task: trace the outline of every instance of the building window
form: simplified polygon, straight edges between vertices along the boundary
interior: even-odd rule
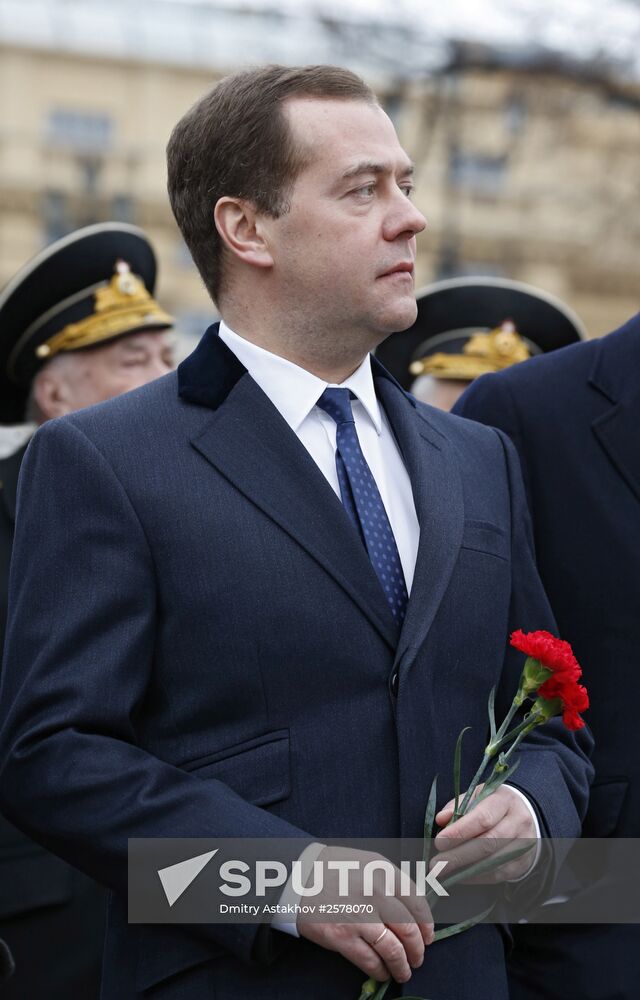
[[[513,94],[506,103],[504,109],[504,124],[508,133],[514,137],[522,133],[527,121],[527,106],[524,97],[518,94]]]
[[[507,168],[507,158],[503,155],[491,155],[473,154],[456,152],[452,155],[450,169],[451,182],[454,187],[471,193],[496,196],[501,194],[505,187]]]
[[[55,147],[86,153],[103,153],[111,147],[113,136],[113,123],[108,115],[62,108],[55,108],[50,110],[47,118],[45,136],[48,143]]]
[[[43,192],[42,213],[45,235],[45,246],[59,239],[73,231],[76,227],[71,213],[67,194],[61,191],[49,189]]]
[[[134,205],[132,197],[126,194],[118,194],[113,197],[111,204],[111,210],[110,217],[114,220],[119,222],[128,223],[134,222]]]
[[[457,276],[462,277],[475,277],[480,276],[488,278],[505,278],[508,276],[504,267],[497,263],[491,263],[484,261],[478,261],[466,260],[457,268]]]
[[[442,247],[437,261],[435,279],[440,280],[463,277],[475,277],[480,276],[498,278],[508,277],[506,270],[500,263],[475,260],[463,259],[461,249],[451,245]]]

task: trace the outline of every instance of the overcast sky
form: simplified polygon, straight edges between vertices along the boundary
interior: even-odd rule
[[[279,9],[295,15],[303,11],[317,12],[342,18],[371,18],[418,25],[427,32],[442,37],[452,36],[514,44],[532,42],[575,55],[591,57],[603,51],[611,58],[632,64],[640,72],[640,0],[443,0],[222,0],[221,0],[198,0],[202,5]],[[157,3],[193,3],[195,0],[156,0]]]
[[[88,52],[98,52],[225,68],[267,60],[288,62],[341,61],[366,74],[357,59],[368,61],[368,73],[376,69],[411,76],[428,71],[446,59],[448,39],[487,41],[511,47],[538,46],[584,60],[604,59],[618,64],[618,69],[640,78],[640,0],[0,0],[0,39]],[[365,33],[343,27],[348,20],[376,25],[379,29]],[[265,11],[286,13],[285,18],[265,17]],[[342,30],[336,32],[326,19],[342,22]],[[403,28],[404,32],[385,30],[391,26]]]

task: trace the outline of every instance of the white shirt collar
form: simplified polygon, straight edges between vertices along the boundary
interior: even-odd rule
[[[284,358],[270,352],[238,335],[221,320],[218,335],[244,366],[250,375],[276,407],[295,433],[312,410],[327,386],[334,386]],[[376,396],[371,368],[370,357],[368,353],[358,368],[338,387],[350,389],[361,403],[379,435],[382,431],[380,407]]]

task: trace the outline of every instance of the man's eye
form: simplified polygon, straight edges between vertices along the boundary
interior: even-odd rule
[[[352,193],[358,197],[363,198],[368,198],[374,195],[376,186],[375,183],[373,183],[362,186],[354,191]]]
[[[399,185],[407,197],[411,197],[414,191],[414,185],[411,183],[407,183]]]

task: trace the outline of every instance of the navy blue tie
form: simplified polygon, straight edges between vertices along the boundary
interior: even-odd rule
[[[374,478],[362,452],[351,407],[350,390],[346,388],[327,388],[316,404],[333,418],[337,425],[336,438],[336,466],[342,502],[364,543],[372,564],[381,584],[395,620],[401,624],[405,617],[408,595],[401,563],[396,543],[388,517]]]

